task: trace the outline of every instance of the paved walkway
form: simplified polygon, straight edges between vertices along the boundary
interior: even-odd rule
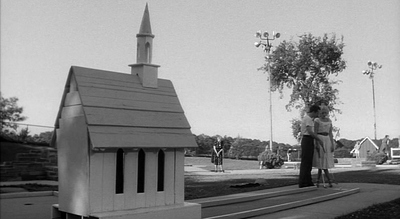
[[[326,218],[334,218],[338,216],[350,213],[360,209],[365,208],[374,204],[391,201],[400,197],[400,185],[393,185],[356,183],[343,183],[336,186],[336,189],[339,188],[347,189],[352,188],[359,188],[360,192],[347,196],[323,202],[269,214],[267,218],[294,218],[298,219],[307,218],[311,219]],[[33,193],[22,193],[14,192],[1,195],[0,206],[1,211],[0,216],[1,219],[36,219],[51,218],[51,208],[52,204],[58,203],[58,197],[54,196],[51,192]],[[214,174],[227,174],[225,173],[216,173],[205,170],[195,166],[185,166],[186,173],[203,175]],[[55,185],[59,183],[52,181],[26,181],[22,182],[1,182],[0,185],[12,185],[24,183],[33,183]],[[265,171],[256,169],[254,170],[241,170],[231,171],[232,174],[238,174],[261,173]],[[273,189],[290,189],[296,186],[288,186],[290,187],[277,188]],[[267,216],[258,216],[252,218],[265,218]],[[11,194],[15,194],[14,198]],[[37,194],[39,196],[31,196]],[[29,194],[30,196],[22,195]]]
[[[339,187],[343,189],[350,188],[359,188],[360,192],[351,195],[323,202],[268,214],[268,218],[272,218],[276,219],[281,218],[311,219],[326,218],[334,218],[338,216],[350,213],[360,209],[365,208],[374,204],[391,201],[400,197],[400,185],[365,184],[363,183],[358,184],[348,183],[339,184]],[[1,211],[0,216],[1,219],[36,219],[51,218],[51,208],[52,204],[58,203],[58,197],[49,194],[42,193],[42,195],[29,197],[10,198],[2,198],[0,201],[0,207]],[[293,186],[280,188],[283,189],[293,189]],[[252,217],[259,219],[267,217],[263,216]],[[319,188],[321,191],[323,188]]]

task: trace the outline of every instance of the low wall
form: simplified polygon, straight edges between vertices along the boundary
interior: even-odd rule
[[[17,153],[14,160],[5,162],[0,165],[0,181],[29,180],[58,180],[57,154],[57,150],[53,148],[47,147],[41,147],[36,149],[31,149],[28,151],[21,153]]]

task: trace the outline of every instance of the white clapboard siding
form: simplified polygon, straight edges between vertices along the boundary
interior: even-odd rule
[[[136,204],[137,200],[136,201],[137,187],[137,159],[138,153],[136,152],[127,152],[125,156],[124,186],[125,208],[126,209],[132,209],[136,208]]]
[[[91,138],[93,148],[161,148],[173,148],[198,147],[192,134],[189,129],[172,129],[142,128],[120,127],[115,127],[89,126],[89,131]]]
[[[180,204],[184,203],[184,149],[182,148],[178,149],[176,149],[175,164],[175,202],[176,204]]]
[[[91,150],[90,161],[90,173],[89,177],[90,183],[89,189],[90,197],[90,211],[91,213],[102,212],[103,200],[103,171],[104,153],[100,152],[95,152]]]
[[[114,194],[115,198],[114,196],[114,211],[123,210],[125,209],[125,194],[121,193],[123,194]]]
[[[143,87],[137,75],[125,74],[79,67],[71,67],[63,95],[56,123],[57,133],[57,145],[72,148],[68,151],[86,151],[78,155],[68,153],[68,166],[64,163],[60,167],[60,171],[66,175],[61,177],[67,184],[61,182],[60,203],[60,209],[66,212],[82,215],[159,206],[180,204],[184,202],[184,147],[198,147],[171,81],[158,79],[158,88],[147,88]],[[116,148],[121,148],[125,150],[124,169],[124,192],[120,194],[115,194],[116,172]],[[146,153],[145,174],[145,192],[137,194],[138,151],[141,147]],[[157,156],[160,149],[165,151],[165,164],[164,191],[157,192]],[[60,139],[69,143],[58,143]],[[61,157],[58,161],[65,161]],[[79,161],[74,162],[78,157]],[[68,169],[77,166],[78,168]],[[67,131],[62,131],[69,127]],[[104,150],[110,148],[114,150]]]
[[[175,128],[185,128],[190,129],[190,126],[186,118],[183,113],[158,112],[150,111],[129,110],[119,109],[104,108],[90,107],[84,107],[84,111],[89,125],[121,126],[142,127],[152,127]]]
[[[60,210],[79,215],[87,215],[89,210],[89,196],[87,192],[89,189],[89,180],[87,176],[89,175],[89,158],[87,146],[84,144],[88,142],[87,130],[86,130],[84,116],[64,119],[60,119],[61,128],[60,129],[57,142],[57,147],[60,155],[58,160],[59,164],[58,172],[60,181],[59,188],[59,202]]]
[[[102,191],[103,197],[102,196],[103,201],[102,210],[105,211],[113,211],[114,209],[115,186],[116,172],[115,158],[116,154],[114,153],[104,153],[103,166],[103,187]]]
[[[165,199],[165,204],[167,205],[171,205],[175,203],[175,175],[175,149],[171,148],[173,149],[169,149],[165,150],[165,183],[164,187]]]
[[[146,152],[145,169],[145,187],[146,203],[146,207],[152,207],[156,205],[156,201],[157,181],[156,182],[157,174],[157,156],[156,150],[152,149],[146,149],[145,152]]]

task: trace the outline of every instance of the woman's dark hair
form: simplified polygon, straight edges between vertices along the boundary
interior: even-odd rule
[[[314,105],[310,107],[309,111],[310,113],[314,112],[318,112],[320,109],[321,108],[317,105]]]

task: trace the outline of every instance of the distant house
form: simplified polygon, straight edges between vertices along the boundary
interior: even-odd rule
[[[379,150],[379,148],[369,137],[365,137],[360,143],[360,145],[359,154],[360,158],[367,158],[368,154],[370,154],[378,150]]]
[[[195,139],[190,130],[190,126],[171,81],[158,78],[158,65],[151,64],[153,40],[154,36],[151,32],[149,15],[147,4],[138,36],[137,63],[131,65],[131,74],[127,74],[73,66],[70,68],[55,125],[56,131],[52,141],[58,149],[59,185],[59,204],[54,206],[53,219],[67,213],[68,218],[102,218],[185,218],[190,214],[194,218],[201,218],[201,205],[184,202],[184,147],[197,147]]]

